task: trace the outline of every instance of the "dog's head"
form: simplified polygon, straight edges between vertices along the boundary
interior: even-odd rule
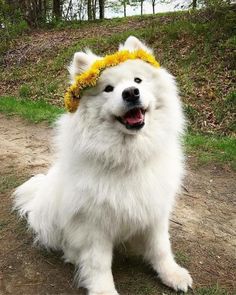
[[[163,145],[172,134],[176,135],[182,130],[183,122],[183,118],[174,78],[164,68],[157,68],[139,58],[134,60],[128,60],[112,67],[106,68],[101,74],[95,86],[88,89],[83,92],[78,109],[73,116],[76,116],[85,129],[90,129],[90,134],[94,134],[96,138],[100,135],[104,137],[111,138],[116,142],[113,138],[124,137],[143,139],[144,146],[151,137],[154,144]],[[69,68],[72,81],[78,75],[89,69],[94,62],[101,57],[94,55],[91,51],[75,53],[73,60]],[[120,45],[119,50],[127,50],[132,51],[142,49],[149,53],[153,52],[147,46],[135,37],[129,37],[124,44]]]

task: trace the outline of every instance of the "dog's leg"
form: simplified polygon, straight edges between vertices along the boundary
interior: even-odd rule
[[[72,242],[74,248],[67,248],[65,252],[65,256],[69,261],[73,261],[76,265],[77,269],[77,273],[75,277],[76,283],[81,286],[85,287],[88,291],[88,295],[118,295],[114,283],[111,269],[112,265],[112,256],[113,246],[111,241],[102,233],[97,229],[91,228],[82,228],[80,227],[78,231],[73,233],[71,242]]]
[[[145,258],[151,263],[153,267],[157,272],[160,278],[164,284],[176,290],[187,292],[188,288],[192,286],[192,279],[190,275],[186,269],[179,266],[175,261],[172,252],[169,238],[168,229],[168,216],[165,216],[165,218],[161,219],[156,225],[151,228],[148,234],[146,241],[147,241],[145,253]]]

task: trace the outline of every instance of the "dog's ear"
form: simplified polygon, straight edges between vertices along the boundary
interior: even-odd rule
[[[140,49],[142,49],[150,53],[152,53],[152,50],[148,47],[142,42],[137,38],[133,36],[129,36],[131,37],[128,37],[124,44],[120,44],[119,49],[120,50],[124,50],[124,49],[132,51]]]
[[[75,53],[72,61],[68,68],[72,81],[73,81],[75,77],[88,69],[95,60],[99,58],[98,56],[94,55],[91,51],[87,50],[85,51],[87,52],[77,52]]]

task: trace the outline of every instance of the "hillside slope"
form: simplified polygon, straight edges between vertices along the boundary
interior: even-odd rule
[[[155,54],[160,63],[176,76],[180,86],[181,94],[185,106],[185,110],[190,123],[191,130],[209,133],[235,135],[236,94],[235,89],[235,59],[234,52],[236,41],[233,29],[236,18],[235,6],[230,9],[212,12],[200,11],[194,13],[182,12],[140,17],[133,17],[93,22],[88,22],[66,25],[60,29],[33,31],[13,41],[8,51],[4,53],[1,59],[3,70],[0,74],[0,96],[12,96],[36,100],[41,99],[45,100],[52,104],[62,105],[62,98],[68,82],[67,66],[74,52],[89,47],[98,54],[105,54],[115,50],[120,42],[124,41],[127,36],[134,35],[146,41],[150,46],[154,48]]]

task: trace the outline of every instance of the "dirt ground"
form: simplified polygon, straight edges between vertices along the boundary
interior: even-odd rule
[[[33,245],[31,232],[27,231],[25,222],[18,219],[15,213],[11,212],[11,193],[14,188],[33,174],[46,171],[51,159],[50,139],[52,134],[51,128],[43,124],[33,125],[15,117],[8,118],[0,114],[0,161],[1,165],[0,178],[1,199],[0,204],[0,294],[28,295],[39,294],[85,294],[83,290],[76,290],[73,286],[73,265],[65,264],[61,259],[61,253],[50,253]],[[183,192],[179,198],[171,223],[171,234],[174,251],[179,262],[190,270],[194,280],[194,289],[193,293],[197,293],[198,288],[206,286],[214,286],[218,283],[232,294],[236,292],[236,280],[235,276],[236,264],[236,215],[235,208],[236,198],[235,194],[236,190],[235,172],[228,169],[216,166],[196,167],[194,158],[189,157],[189,167],[184,186]],[[156,294],[176,294],[163,286],[149,267],[136,257],[130,257],[123,253],[116,253],[114,260],[113,271],[117,287],[121,295]]]

